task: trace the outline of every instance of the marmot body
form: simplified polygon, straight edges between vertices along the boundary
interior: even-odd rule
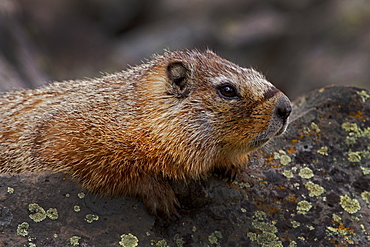
[[[82,182],[84,187],[92,191],[110,195],[127,195],[139,197],[151,213],[163,213],[169,215],[175,212],[176,198],[168,179],[181,180],[203,177],[216,169],[223,170],[232,175],[246,165],[249,152],[261,146],[273,137],[284,132],[291,109],[289,99],[265,79],[262,75],[251,69],[245,69],[219,57],[211,51],[172,51],[155,57],[151,61],[124,71],[94,79],[59,82],[37,89],[10,92],[0,95],[0,172],[18,172],[49,170],[68,173]]]

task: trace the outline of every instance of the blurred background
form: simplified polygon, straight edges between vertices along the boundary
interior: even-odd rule
[[[139,64],[154,53],[162,53],[164,49],[196,48],[201,49],[210,48],[221,56],[244,67],[252,67],[266,75],[269,80],[293,99],[306,92],[329,84],[350,85],[370,89],[370,0],[362,0],[198,0],[65,0],[61,1],[39,0],[0,0],[0,92],[18,88],[34,88],[52,81],[73,79],[99,76],[101,72],[112,72],[125,69],[128,64],[133,65]]]

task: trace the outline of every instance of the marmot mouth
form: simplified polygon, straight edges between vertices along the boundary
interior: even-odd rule
[[[287,123],[285,123],[276,133],[266,136],[267,135],[258,136],[253,139],[250,144],[250,147],[254,149],[255,149],[259,148],[263,146],[268,142],[275,137],[281,136],[285,131],[287,127]]]
[[[253,149],[257,149],[263,146],[269,141],[272,139],[270,138],[266,138],[264,139],[258,139],[254,140],[250,143],[250,147]]]
[[[288,126],[288,121],[284,121],[283,126],[278,130],[280,131],[276,131],[278,132],[273,136],[279,136],[283,134],[283,132],[284,134]]]

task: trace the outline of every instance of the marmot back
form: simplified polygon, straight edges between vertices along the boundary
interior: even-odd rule
[[[18,173],[28,171],[52,170],[58,172],[66,172],[82,182],[83,186],[91,191],[111,195],[127,195],[139,197],[151,213],[158,213],[170,215],[175,212],[176,197],[167,179],[182,180],[203,177],[216,170],[224,170],[226,175],[234,177],[248,162],[248,153],[260,147],[273,137],[281,134],[285,131],[291,108],[289,99],[272,85],[259,73],[251,69],[242,68],[218,56],[210,51],[185,50],[164,53],[141,65],[118,73],[105,75],[97,79],[57,82],[38,89],[9,92],[0,96],[0,172]]]

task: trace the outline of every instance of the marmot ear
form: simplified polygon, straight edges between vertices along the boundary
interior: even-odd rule
[[[168,77],[171,82],[172,82],[173,88],[175,92],[174,93],[178,95],[180,97],[186,97],[189,93],[189,82],[190,72],[188,68],[186,68],[183,62],[177,61],[178,62],[173,62],[168,65],[167,70]]]

